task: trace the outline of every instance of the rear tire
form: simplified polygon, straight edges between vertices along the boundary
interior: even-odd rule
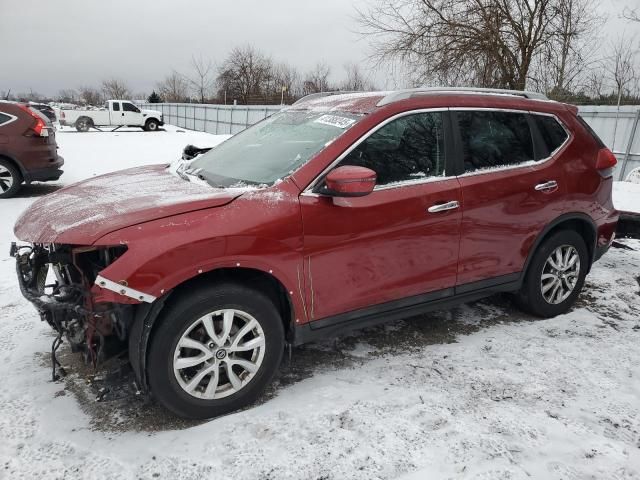
[[[263,293],[235,283],[223,283],[213,287],[209,286],[185,292],[169,306],[159,319],[160,324],[152,334],[148,362],[148,377],[152,395],[166,408],[181,417],[203,419],[225,414],[253,403],[263,392],[279,368],[284,348],[284,330],[281,317],[273,302]]]
[[[11,162],[0,157],[0,198],[8,198],[13,196],[20,190],[23,179],[19,169]]]
[[[562,230],[553,234],[543,242],[537,249],[526,273],[523,285],[517,296],[517,302],[522,309],[534,315],[545,318],[553,317],[568,311],[580,293],[590,264],[590,260],[585,242],[581,235],[571,230]]]
[[[78,132],[88,132],[92,125],[92,123],[90,119],[86,117],[81,117],[75,122],[75,127]]]
[[[150,119],[146,121],[144,129],[146,131],[157,131],[159,127],[159,122],[154,119]]]

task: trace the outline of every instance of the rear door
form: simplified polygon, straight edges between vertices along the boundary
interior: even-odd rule
[[[455,132],[464,210],[462,216],[460,254],[457,284],[464,286],[457,291],[515,280],[523,267],[531,245],[546,225],[563,213],[566,188],[557,153],[545,151],[539,132],[529,112],[489,109],[460,109],[451,111],[454,125],[458,127]],[[485,282],[481,284],[469,285],[474,282]]]
[[[376,189],[368,196],[353,198],[338,198],[322,195],[322,187],[300,196],[304,230],[304,256],[307,279],[307,304],[311,320],[322,319],[369,307],[381,309],[398,307],[401,299],[407,305],[451,294],[456,280],[461,214],[461,198],[459,184],[447,165],[448,116],[446,111],[424,111],[405,113],[383,125],[349,150],[335,166],[356,165],[371,168],[377,172],[378,178]]]
[[[113,101],[111,105],[110,115],[111,125],[117,125],[115,126],[125,125],[125,114],[122,110],[121,106],[121,102]]]

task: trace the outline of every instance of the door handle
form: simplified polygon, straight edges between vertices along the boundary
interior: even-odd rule
[[[551,180],[543,183],[538,184],[533,188],[537,191],[547,191],[556,189],[558,186],[557,182],[555,180]]]
[[[431,213],[435,213],[456,209],[460,206],[458,201],[451,201],[444,203],[440,204],[436,204],[428,208],[428,212]]]

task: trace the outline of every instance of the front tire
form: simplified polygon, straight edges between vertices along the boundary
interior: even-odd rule
[[[9,161],[0,158],[0,198],[8,198],[13,196],[20,190],[23,179],[20,172],[16,166]]]
[[[159,320],[160,324],[153,334],[149,350],[148,377],[152,395],[165,407],[180,417],[202,419],[222,415],[251,404],[261,395],[276,373],[281,361],[284,348],[284,331],[281,317],[273,302],[261,292],[233,283],[225,283],[210,287],[203,287],[184,293],[170,305]]]
[[[144,129],[146,131],[157,131],[159,127],[159,122],[154,119],[150,119],[146,121]]]
[[[590,260],[584,239],[577,232],[569,230],[562,230],[553,234],[540,245],[535,253],[527,272],[522,288],[517,297],[518,304],[524,310],[534,315],[546,318],[553,317],[566,312],[573,305],[583,286]]]

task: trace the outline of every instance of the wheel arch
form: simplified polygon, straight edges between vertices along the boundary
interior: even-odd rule
[[[0,159],[6,160],[7,161],[11,163],[17,168],[21,175],[23,180],[26,178],[26,171],[20,162],[12,156],[4,153],[0,153]]]
[[[264,293],[272,300],[282,316],[285,334],[292,334],[295,321],[295,307],[290,292],[279,278],[271,272],[253,267],[220,267],[197,275],[184,281],[173,289],[173,296],[180,295],[184,292],[194,288],[211,287],[223,282],[238,283],[254,288]]]
[[[148,349],[159,324],[156,320],[171,303],[186,292],[198,288],[205,288],[214,287],[217,283],[232,282],[253,286],[266,294],[274,303],[281,315],[285,336],[285,342],[292,343],[295,332],[295,307],[290,293],[282,282],[272,273],[260,269],[247,267],[222,267],[208,271],[187,279],[159,298],[152,304],[142,304],[138,306],[129,334],[129,357],[140,389],[145,393],[149,392],[147,368]]]
[[[594,259],[596,249],[597,233],[597,227],[592,218],[582,213],[577,212],[571,213],[563,214],[547,225],[537,237],[529,250],[523,270],[523,279],[535,254],[541,244],[554,233],[560,230],[573,230],[580,234],[585,241],[587,248],[590,260],[587,272],[589,272]]]

